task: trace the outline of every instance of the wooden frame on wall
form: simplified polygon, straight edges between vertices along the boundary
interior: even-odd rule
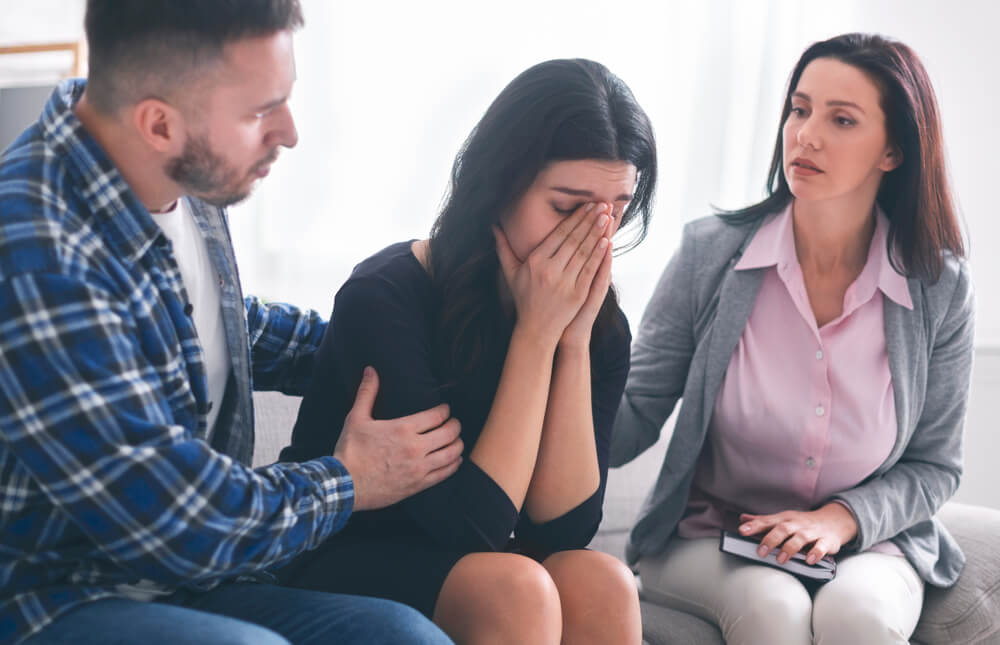
[[[86,47],[84,41],[68,41],[66,42],[56,42],[0,46],[0,55],[9,54],[19,54],[46,53],[64,51],[72,52],[72,64],[65,76],[82,77],[86,72]]]

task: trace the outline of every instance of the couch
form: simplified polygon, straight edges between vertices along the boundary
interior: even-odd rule
[[[951,502],[942,509],[939,516],[963,548],[967,558],[967,565],[961,578],[955,586],[947,590],[928,587],[922,616],[911,641],[911,645],[1000,645],[1000,510]],[[657,473],[666,448],[666,435],[658,444],[629,464],[610,473],[604,508],[604,519],[590,547],[622,558],[628,533],[646,493]],[[714,626],[695,616],[642,600],[643,634],[646,645],[725,645],[721,634]],[[298,399],[275,393],[256,393],[254,399],[257,425],[254,465],[271,464],[288,440],[298,407]]]

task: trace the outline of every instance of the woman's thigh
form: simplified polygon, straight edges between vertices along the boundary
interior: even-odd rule
[[[673,538],[663,553],[641,559],[639,569],[644,595],[661,605],[696,615],[718,626],[729,645],[769,643],[775,645],[807,645],[812,642],[811,631],[812,600],[806,587],[794,576],[774,568],[743,561],[736,557],[719,551],[717,538],[680,539]]]
[[[813,627],[815,642],[821,645],[853,645],[869,642],[906,644],[914,631],[922,609],[924,584],[910,563],[902,556],[868,552],[839,558],[836,578],[819,589],[815,595],[813,613]]]

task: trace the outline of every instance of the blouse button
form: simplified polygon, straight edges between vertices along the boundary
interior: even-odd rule
[[[805,463],[808,468],[814,468],[816,464],[814,458],[810,457],[808,458],[807,458]]]
[[[824,354],[822,350],[817,350],[815,355],[817,360],[822,360],[824,356]]]
[[[816,407],[815,412],[817,416],[822,416],[825,414],[825,410],[823,406],[821,405]]]

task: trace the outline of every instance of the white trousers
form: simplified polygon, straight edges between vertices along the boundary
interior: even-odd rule
[[[718,626],[728,645],[848,645],[907,644],[920,616],[923,600],[923,581],[904,557],[871,552],[838,557],[836,577],[811,594],[796,577],[775,568],[754,563],[719,551],[719,538],[682,539],[674,537],[663,553],[642,559],[638,566],[645,597],[662,605],[696,615]]]

